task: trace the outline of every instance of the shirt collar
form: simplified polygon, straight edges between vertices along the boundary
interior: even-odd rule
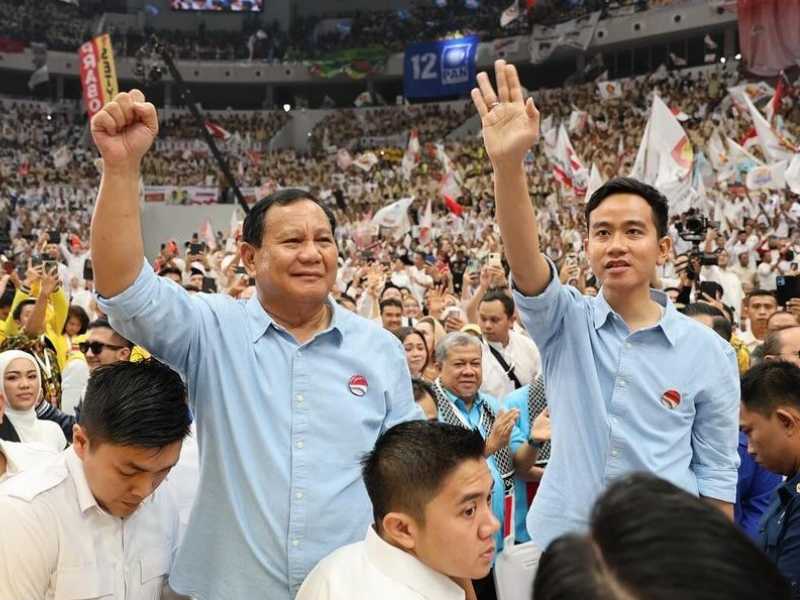
[[[677,339],[679,314],[665,293],[659,290],[651,289],[650,294],[651,299],[658,303],[664,310],[663,314],[656,327],[660,328],[664,335],[671,345],[675,346]],[[617,313],[615,313],[606,300],[602,288],[594,299],[594,325],[595,329],[601,328],[606,322],[611,314],[615,315],[622,320]]]
[[[260,302],[256,294],[245,303],[251,330],[251,340],[254,344],[264,335],[270,326],[277,328],[279,327],[263,307]],[[319,333],[315,337],[331,332],[335,332],[337,340],[340,344],[344,334],[344,330],[348,316],[343,308],[329,298],[327,302],[332,309],[332,315],[331,322],[328,328]]]
[[[92,493],[85,476],[82,462],[75,452],[73,446],[65,451],[65,460],[67,468],[75,484],[80,511],[84,513],[93,507],[100,509],[100,507]]]
[[[370,563],[386,577],[398,583],[408,587],[425,598],[431,600],[463,600],[464,592],[456,583],[446,576],[434,570],[412,555],[386,542],[376,533],[371,525],[365,539],[366,555]]]
[[[791,478],[786,480],[778,489],[778,494],[783,505],[788,504],[794,499],[800,496],[800,471]]]
[[[452,401],[458,408],[466,413],[466,404],[463,399],[453,393],[442,384],[441,388],[448,399]],[[473,404],[473,408],[482,404],[483,400],[480,390],[476,395]]]

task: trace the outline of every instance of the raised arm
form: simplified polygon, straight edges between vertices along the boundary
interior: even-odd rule
[[[91,254],[97,292],[104,297],[116,296],[132,285],[141,271],[144,255],[138,197],[141,160],[158,134],[158,121],[155,107],[146,101],[139,89],[126,93],[120,93],[93,118],[91,124],[92,135],[103,159],[103,173],[91,225]]]
[[[539,248],[538,227],[535,211],[529,195],[523,159],[538,138],[540,115],[531,98],[525,100],[515,67],[499,59],[495,64],[497,94],[493,88],[486,73],[480,73],[477,79],[479,87],[472,90],[472,98],[480,116],[485,147],[493,168],[497,220],[505,248],[505,252],[512,271],[516,288],[526,296],[538,295],[547,287],[551,276],[549,267]]]

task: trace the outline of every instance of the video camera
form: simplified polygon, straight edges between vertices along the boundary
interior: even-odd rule
[[[690,209],[682,220],[675,223],[676,228],[681,239],[692,244],[692,248],[688,254],[689,261],[687,266],[689,278],[694,280],[698,278],[699,274],[692,267],[692,263],[698,259],[701,266],[714,266],[718,265],[718,256],[714,254],[703,252],[700,248],[700,243],[705,241],[709,228],[719,229],[719,224],[708,220],[708,218],[701,214],[697,214],[694,209]]]

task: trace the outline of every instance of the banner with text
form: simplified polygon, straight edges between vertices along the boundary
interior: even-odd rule
[[[406,98],[430,98],[448,96],[466,96],[475,84],[476,70],[475,57],[479,41],[477,35],[468,37],[413,44],[406,48],[404,62],[404,93]]]
[[[80,77],[85,105],[90,119],[108,102],[112,100],[118,92],[118,84],[112,46],[109,34],[103,34],[80,46],[79,51]]]
[[[215,187],[197,186],[155,186],[149,185],[144,187],[144,201],[148,203],[163,203],[171,205],[190,205],[213,204],[218,203],[219,189]],[[242,187],[241,191],[247,204],[252,206],[257,200],[258,187]]]

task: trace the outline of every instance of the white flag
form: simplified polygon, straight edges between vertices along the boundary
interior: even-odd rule
[[[786,176],[788,161],[782,161],[775,164],[758,166],[752,169],[747,173],[746,180],[746,185],[749,190],[763,189],[783,190],[786,185]]]
[[[52,153],[54,165],[57,169],[61,169],[67,166],[72,160],[72,154],[68,146],[65,145],[60,147]]]
[[[588,202],[594,192],[601,187],[604,183],[603,179],[594,161],[592,164],[585,196],[585,202]]]
[[[374,153],[370,151],[361,154],[353,161],[353,165],[357,167],[366,172],[368,172],[380,161]]]
[[[374,226],[383,227],[394,230],[394,238],[397,240],[401,239],[411,230],[410,221],[408,214],[408,209],[414,199],[410,197],[406,197],[396,201],[379,209],[372,218],[371,223]]]
[[[242,221],[239,216],[239,210],[240,210],[238,205],[234,205],[229,222],[229,239],[235,239],[240,232],[240,228],[242,224]]]
[[[28,86],[31,91],[37,86],[48,81],[49,81],[49,71],[47,65],[43,65],[43,66],[35,70],[30,77],[28,82]]]
[[[755,104],[764,99],[773,97],[775,90],[765,82],[761,81],[756,83],[748,83],[733,87],[729,87],[728,91],[732,99],[741,106],[745,107],[744,97],[749,97]]]
[[[794,155],[785,173],[785,179],[787,185],[793,193],[800,194],[800,153]]]
[[[432,239],[431,235],[432,231],[432,202],[429,196],[425,210],[419,222],[419,244],[426,245],[430,243]]]
[[[791,159],[793,152],[788,146],[788,142],[781,139],[765,118],[755,106],[748,96],[744,95],[744,102],[749,112],[754,124],[757,134],[759,143],[766,158],[772,161],[778,162]]]
[[[598,83],[598,90],[600,97],[604,100],[623,98],[623,92],[621,84],[616,81],[603,81]]]
[[[211,223],[210,218],[206,218],[203,223],[200,229],[200,239],[205,242],[206,246],[212,251],[216,249],[216,240]]]
[[[512,4],[502,12],[500,19],[500,23],[501,27],[505,28],[521,16],[518,4],[518,0],[513,0]]]
[[[412,129],[409,136],[408,146],[401,162],[401,170],[405,179],[410,179],[413,169],[416,165],[420,151],[420,146],[418,136],[416,129]]]
[[[658,95],[654,94],[650,114],[634,165],[631,176],[653,185],[659,177],[669,179],[682,179],[690,173],[692,167],[693,155],[692,147],[686,134],[677,119]],[[662,160],[662,154],[667,158]],[[666,174],[662,169],[667,169]]]
[[[727,152],[718,132],[715,128],[707,143],[707,147],[709,159],[715,170],[721,170],[728,160],[727,156]]]
[[[579,135],[583,133],[588,122],[589,116],[587,112],[579,110],[576,108],[571,112],[570,116],[568,128],[569,133],[576,133]]]

